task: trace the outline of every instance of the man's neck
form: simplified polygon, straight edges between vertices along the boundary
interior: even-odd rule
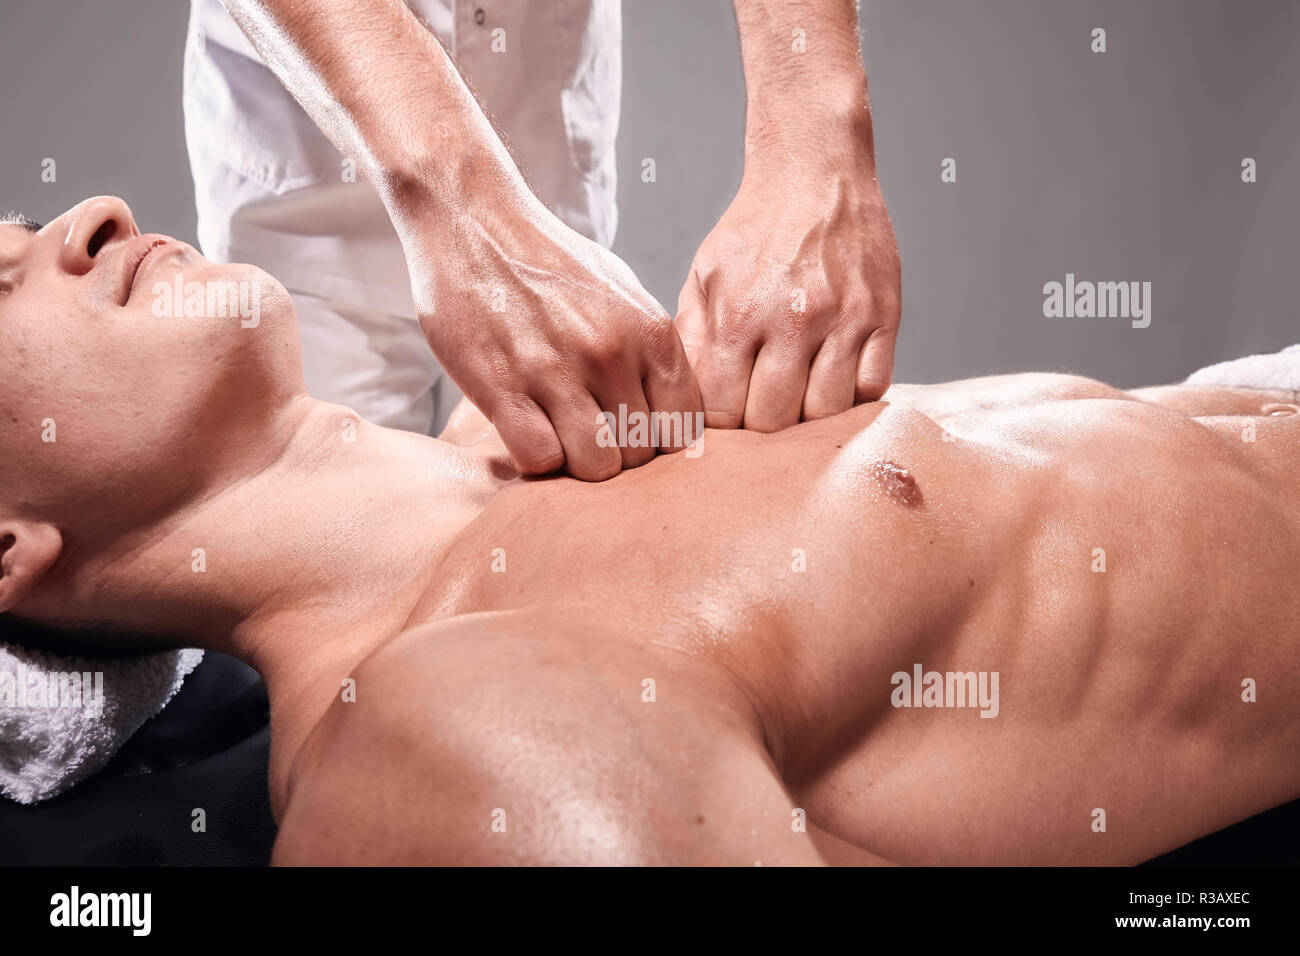
[[[77,558],[59,598],[86,618],[111,628],[234,654],[254,666],[266,680],[271,698],[275,760],[290,758],[358,662],[404,627],[454,538],[510,475],[489,455],[429,438],[367,424],[348,409],[303,398],[285,411],[276,449],[258,448],[259,459],[237,464],[184,506],[151,526]]]

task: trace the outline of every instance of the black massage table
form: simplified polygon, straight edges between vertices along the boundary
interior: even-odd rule
[[[209,652],[160,714],[142,726],[102,771],[59,797],[31,807],[0,798],[0,865],[88,866],[219,865],[266,865],[276,831],[270,812],[266,777],[269,749],[268,703],[265,688],[257,673],[233,657]],[[206,811],[206,833],[193,833],[191,827],[195,808]]]
[[[29,808],[0,798],[0,866],[200,865],[261,866],[268,862],[276,830],[269,809],[266,777],[269,748],[268,705],[264,686],[255,671],[229,656],[209,652],[165,710],[139,730],[101,773],[56,799]],[[1145,866],[1254,865],[1300,865],[1300,799],[1261,814],[1148,862]],[[206,833],[191,832],[194,808],[206,810]]]

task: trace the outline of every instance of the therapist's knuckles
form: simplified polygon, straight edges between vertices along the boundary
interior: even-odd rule
[[[588,324],[564,344],[565,352],[557,366],[571,364],[581,369],[584,376],[590,379],[602,379],[614,369],[621,368],[633,358],[637,350],[624,322],[614,321],[598,325]]]
[[[656,307],[643,310],[639,323],[644,353],[651,364],[657,366],[662,365],[666,366],[674,364],[681,356],[681,340],[675,323],[666,310]]]

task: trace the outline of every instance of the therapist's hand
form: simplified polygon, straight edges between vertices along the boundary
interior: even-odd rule
[[[566,227],[529,191],[512,158],[436,37],[407,5],[384,0],[222,0],[267,64],[344,157],[355,158],[382,199],[404,249],[420,320],[431,347],[451,377],[492,422],[522,473],[541,474],[564,467],[575,477],[598,481],[654,457],[654,447],[619,448],[598,425],[599,411],[697,413],[700,397],[678,336],[668,316],[618,258]]]
[[[857,0],[734,0],[746,87],[745,164],[741,187],[729,208],[699,248],[678,303],[678,328],[699,380],[708,426],[773,430],[844,411],[857,402],[879,399],[890,385],[901,304],[899,252],[876,175],[872,118],[861,54]]]
[[[642,287],[629,267],[615,255],[565,226],[526,190],[507,187],[482,193],[467,212],[452,223],[430,221],[428,268],[419,268],[424,255],[408,252],[422,327],[436,356],[463,392],[491,421],[522,474],[543,474],[561,468],[583,480],[601,480],[654,458],[655,447],[621,447],[598,440],[601,411],[678,413],[693,420],[701,408],[699,391],[671,317]]]
[[[742,427],[766,432],[841,412],[860,402],[879,399],[890,385],[901,300],[900,266],[896,241],[868,148],[850,141],[841,148],[806,136],[801,144],[775,142],[750,150],[739,193],[700,247],[679,299],[678,326],[700,384],[708,427]]]

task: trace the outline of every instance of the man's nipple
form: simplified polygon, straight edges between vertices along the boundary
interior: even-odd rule
[[[877,459],[870,466],[871,475],[884,491],[894,500],[903,505],[911,507],[919,505],[923,498],[915,478],[909,470],[901,467],[892,461]]]

